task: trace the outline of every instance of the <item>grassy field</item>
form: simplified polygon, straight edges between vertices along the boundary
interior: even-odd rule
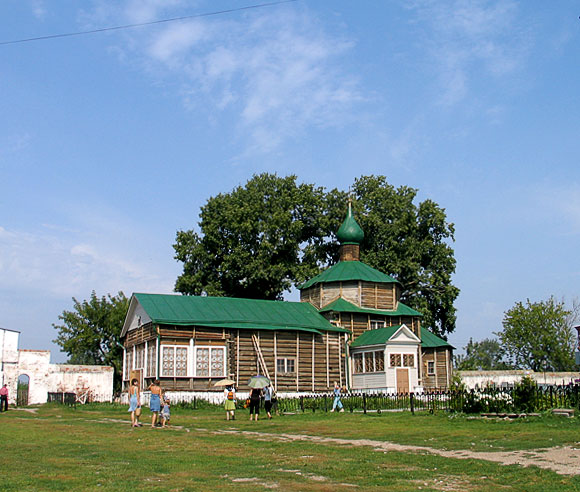
[[[476,420],[444,414],[383,413],[378,415],[310,413],[277,417],[271,421],[249,422],[247,411],[237,411],[237,421],[226,422],[222,411],[212,408],[201,410],[172,409],[173,427],[166,429],[130,428],[126,407],[114,405],[87,405],[74,409],[50,404],[40,407],[34,413],[15,409],[0,415],[0,462],[2,491],[141,491],[227,490],[334,491],[350,490],[429,491],[580,491],[580,475],[557,473],[548,467],[506,465],[505,456],[519,455],[523,461],[540,449],[547,451],[563,448],[569,455],[580,443],[580,424],[579,420],[547,416],[516,421]]]

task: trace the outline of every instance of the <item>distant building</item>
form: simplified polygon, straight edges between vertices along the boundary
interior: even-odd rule
[[[18,349],[20,332],[6,329],[0,327],[0,384],[7,384],[9,391],[9,405],[18,404],[22,405],[47,403],[49,393],[75,393],[79,398],[91,401],[112,401],[113,387],[113,368],[108,366],[57,364],[50,364],[50,351],[44,350],[32,350]],[[19,391],[19,381],[21,382]]]
[[[242,391],[248,379],[256,373],[267,375],[278,392],[328,392],[336,382],[353,390],[405,392],[447,388],[451,378],[453,346],[421,327],[422,314],[399,301],[403,289],[397,280],[361,262],[358,249],[365,234],[353,218],[350,203],[348,213],[337,234],[341,243],[340,261],[300,287],[300,302],[274,301],[218,297],[145,294],[133,293],[121,336],[125,350],[123,378],[125,385],[135,376],[145,388],[153,379],[159,379],[167,391],[212,391],[214,382],[226,377],[233,379]]]

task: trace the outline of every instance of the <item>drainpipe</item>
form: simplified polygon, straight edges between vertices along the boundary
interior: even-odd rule
[[[157,344],[156,351],[157,355],[156,372],[156,379],[159,379],[160,375],[160,362],[161,358],[160,347],[160,335],[159,326],[156,326],[157,335],[156,346]]]
[[[350,355],[348,341],[348,334],[345,334],[344,344],[345,348],[345,376],[347,389],[350,391],[351,387],[350,380],[350,367],[349,363]]]

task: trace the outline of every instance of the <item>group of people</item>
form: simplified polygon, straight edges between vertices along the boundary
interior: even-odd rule
[[[269,385],[268,385],[262,389],[253,387],[248,398],[245,406],[249,408],[250,416],[250,421],[254,420],[257,421],[259,416],[261,398],[264,397],[264,408],[267,414],[268,419],[272,419],[272,409],[276,403],[277,399],[274,389]],[[224,406],[226,414],[226,420],[235,420],[235,411],[237,399],[236,396],[235,387],[231,385],[225,387],[224,394],[225,401]]]
[[[149,407],[152,414],[151,427],[155,428],[159,422],[162,428],[170,424],[170,402],[163,392],[159,380],[154,380],[146,390],[151,391]],[[264,398],[264,406],[268,419],[272,419],[272,410],[277,402],[277,396],[270,384],[262,388],[252,388],[245,406],[249,408],[250,420],[258,421],[261,399]],[[131,415],[131,427],[141,427],[142,425],[139,421],[141,413],[141,394],[138,379],[132,379],[129,390],[129,411]],[[224,407],[226,414],[226,420],[235,420],[235,412],[237,400],[235,388],[232,384],[224,389]],[[335,381],[333,393],[334,399],[331,412],[337,411],[344,412],[341,396],[342,388]]]
[[[170,421],[170,402],[169,397],[165,396],[158,380],[154,380],[147,389],[151,392],[149,405],[152,416],[151,427],[155,428],[159,423],[161,427],[165,427],[169,425]],[[141,427],[142,425],[139,421],[141,413],[141,394],[138,380],[134,378],[131,382],[129,390],[129,411],[131,414],[131,423],[132,427]]]

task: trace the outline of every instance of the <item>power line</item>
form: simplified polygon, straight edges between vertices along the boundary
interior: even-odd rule
[[[6,41],[0,42],[0,45],[5,45],[29,42],[51,39],[91,34],[109,31],[126,29],[157,24],[165,23],[189,19],[212,16],[240,11],[266,7],[298,1],[296,0],[281,0],[273,2],[253,5],[231,9],[205,13],[172,18],[140,23],[109,27],[91,30],[68,33],[57,34],[38,37]]]

